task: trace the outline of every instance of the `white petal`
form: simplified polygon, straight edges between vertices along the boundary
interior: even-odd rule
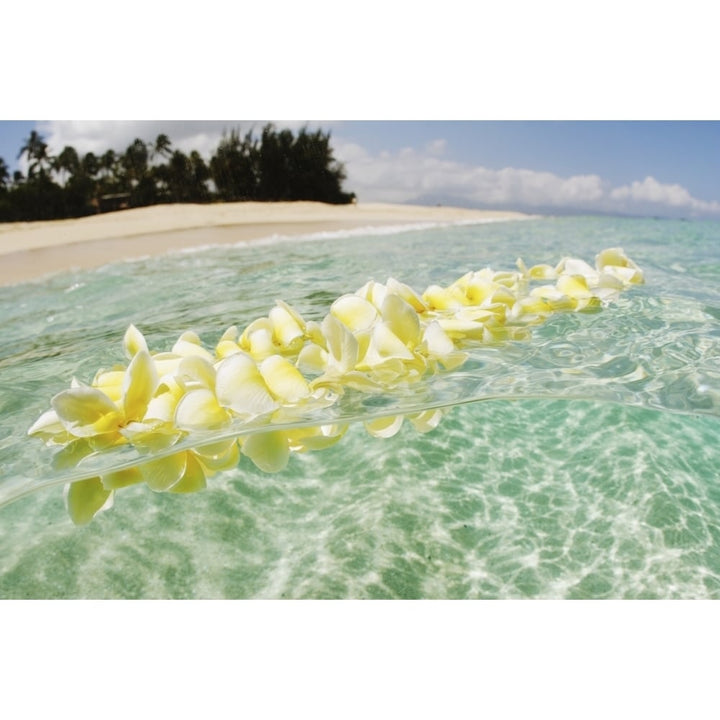
[[[230,326],[223,334],[216,347],[216,354],[218,358],[222,358],[240,351],[240,349],[237,343],[239,334],[237,326]]]
[[[347,430],[348,425],[327,425],[319,427],[301,428],[292,430],[287,433],[292,451],[297,452],[313,451],[324,449],[333,445],[339,441]]]
[[[99,390],[109,397],[110,399],[119,404],[121,402],[123,393],[123,384],[126,374],[126,368],[106,371],[99,371],[95,376],[91,384],[91,386]]]
[[[308,340],[326,349],[326,346],[321,324],[315,321],[308,321],[305,327],[305,332]]]
[[[215,389],[216,373],[215,369],[211,363],[203,357],[197,356],[187,356],[182,359],[177,370],[177,375],[183,379],[211,390]]]
[[[175,423],[178,428],[190,431],[217,428],[228,422],[229,418],[227,411],[221,407],[215,395],[212,391],[203,388],[189,391],[178,403],[175,414]]]
[[[276,305],[284,310],[292,317],[299,327],[305,328],[306,322],[298,311],[294,308],[288,304],[281,300],[276,300]]]
[[[162,378],[167,375],[175,375],[182,360],[182,356],[174,353],[165,352],[152,355],[153,362],[155,366],[158,377]]]
[[[298,321],[299,316],[287,305],[278,301],[277,307],[272,308],[269,314],[269,318],[273,325],[273,334],[276,341],[279,345],[285,347],[301,340],[304,336],[304,330],[302,325]]]
[[[209,475],[218,471],[231,469],[237,467],[240,459],[240,448],[236,441],[233,446],[222,456],[207,457],[198,455],[198,458]]]
[[[453,342],[437,321],[433,321],[424,329],[422,347],[429,359],[439,361],[447,369],[451,370],[463,364],[468,357],[467,353],[457,350]]]
[[[423,294],[422,298],[429,310],[440,310],[455,309],[463,306],[463,301],[448,289],[442,288],[437,285],[430,285]]]
[[[605,271],[618,277],[629,283],[635,283],[642,284],[644,281],[644,276],[642,272],[638,267],[625,253],[621,248],[610,248],[604,250],[596,256],[596,267],[601,271]],[[621,267],[624,271],[620,272]]]
[[[407,285],[396,280],[390,276],[387,282],[387,292],[400,296],[404,300],[414,308],[416,312],[423,313],[428,309],[427,306],[416,292]]]
[[[220,359],[222,359],[236,353],[241,352],[241,348],[234,342],[221,340],[216,347],[216,356]]]
[[[237,342],[239,335],[239,331],[237,326],[233,325],[226,329],[220,339],[222,341],[226,341]]]
[[[455,345],[437,321],[433,321],[426,326],[423,335],[423,341],[426,351],[429,355],[438,356],[445,355],[455,350]]]
[[[138,467],[131,467],[102,476],[101,480],[103,487],[107,490],[113,490],[122,488],[142,482],[144,479]]]
[[[270,412],[276,408],[277,404],[271,394],[254,360],[243,353],[239,353],[226,358],[218,365],[216,373],[216,392],[218,400],[222,406],[229,408],[238,415],[252,417]]]
[[[126,420],[138,420],[142,419],[155,390],[158,380],[154,363],[146,350],[142,350],[136,353],[126,371],[122,389],[123,403]]]
[[[143,335],[135,326],[131,324],[126,331],[123,340],[123,346],[125,354],[130,360],[140,351],[148,351],[147,343]]]
[[[378,318],[378,311],[372,303],[356,295],[344,295],[339,298],[332,304],[330,312],[347,327],[354,332],[369,328],[375,323]]]
[[[242,441],[242,453],[249,457],[260,470],[269,473],[281,471],[286,467],[289,457],[288,439],[284,433],[279,431],[273,431],[262,433],[258,433],[245,437]]]
[[[347,327],[334,316],[329,314],[323,319],[322,328],[330,355],[329,369],[337,373],[342,374],[353,370],[358,359],[359,344],[357,340]]]
[[[239,447],[236,439],[233,438],[194,449],[192,453],[199,459],[203,466],[213,471],[232,468],[237,465],[239,458]]]
[[[574,275],[580,275],[592,282],[597,281],[598,271],[584,261],[576,258],[564,258],[558,265],[556,269],[559,274]]]
[[[402,415],[399,416],[380,418],[364,422],[366,430],[374,437],[381,438],[389,438],[395,435],[401,428],[404,419]]]
[[[557,279],[557,272],[555,268],[547,264],[539,264],[530,268],[528,272],[531,279],[544,280],[552,280]]]
[[[430,409],[414,415],[409,415],[408,418],[418,432],[425,433],[430,431],[436,428],[440,422],[444,414],[441,409]]]
[[[65,502],[72,522],[77,525],[87,524],[101,510],[109,509],[112,505],[113,499],[113,491],[105,488],[99,476],[71,483],[65,486]]]
[[[201,344],[199,337],[193,331],[185,331],[180,337],[173,347],[172,352],[183,357],[192,356],[199,356],[211,363],[214,361],[212,354],[207,351]]]
[[[381,307],[387,293],[387,288],[380,283],[370,280],[361,288],[357,290],[354,294],[368,301],[378,309]]]
[[[48,410],[43,413],[27,431],[27,435],[36,435],[45,439],[50,438],[57,435],[66,434],[66,431],[57,414],[54,410]]]
[[[410,361],[415,360],[415,356],[405,345],[389,328],[385,323],[378,323],[373,330],[370,344],[365,355],[362,360],[358,365],[359,369],[371,368],[371,369],[384,364],[388,361],[395,360],[405,360]]]
[[[586,278],[581,275],[571,275],[563,274],[558,278],[557,285],[558,290],[565,295],[572,298],[585,298],[591,295]]]
[[[616,267],[618,266],[607,265],[604,269],[605,273],[613,275],[622,281],[624,285],[633,284],[642,284],[644,281],[644,277],[642,271],[636,268],[628,267]]]
[[[327,367],[329,356],[327,351],[315,343],[308,343],[303,347],[298,355],[297,366],[310,373],[321,373],[325,371]]]
[[[178,403],[186,391],[184,384],[179,383],[175,378],[167,377],[163,379],[156,391],[156,395],[151,400],[145,412],[145,418],[149,420],[160,420],[166,422],[170,422],[174,421],[175,411]]]
[[[272,394],[281,401],[293,403],[310,396],[310,389],[308,383],[295,366],[286,359],[275,354],[263,360],[259,367],[260,372]]]
[[[420,336],[420,321],[417,313],[414,308],[398,295],[388,294],[383,303],[381,312],[383,319],[387,325],[400,340],[407,345],[413,347],[418,343]]]
[[[181,478],[169,488],[169,491],[175,493],[192,493],[206,488],[206,481],[204,469],[192,452],[186,452],[186,465],[185,470]]]
[[[99,390],[84,386],[80,386],[61,392],[52,399],[51,404],[62,424],[69,432],[77,437],[88,437],[116,430],[121,423],[122,417],[118,407],[112,400]]]
[[[275,353],[277,348],[274,340],[272,326],[268,327],[259,327],[250,332],[245,336],[243,336],[243,341],[241,347],[247,351],[251,356],[257,360],[263,359]]]
[[[174,485],[180,481],[186,470],[188,453],[184,451],[172,455],[147,462],[140,466],[140,470],[147,485],[153,490],[157,492],[163,492],[168,490]]]

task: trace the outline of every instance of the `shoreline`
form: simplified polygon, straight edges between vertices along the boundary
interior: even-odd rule
[[[278,236],[285,237],[372,227],[429,223],[435,224],[476,223],[525,219],[532,216],[516,212],[474,210],[438,206],[434,207],[377,203],[338,205],[302,201],[269,203],[248,202],[201,205],[162,205],[118,211],[76,219],[0,224],[0,286],[12,285],[68,270],[93,268],[109,263],[165,254],[170,252],[209,245],[234,244]]]

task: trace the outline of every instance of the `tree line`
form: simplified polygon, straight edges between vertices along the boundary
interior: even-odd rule
[[[166,203],[202,203],[253,200],[258,201],[283,201],[310,200],[336,204],[352,203],[356,195],[344,191],[342,185],[346,178],[344,166],[335,160],[329,134],[319,130],[311,132],[304,128],[297,133],[267,124],[258,138],[250,131],[243,135],[237,130],[225,133],[208,162],[195,149],[188,154],[173,148],[169,136],[160,133],[152,143],[136,138],[122,153],[110,149],[99,155],[89,152],[81,156],[72,146],[66,146],[56,155],[51,154],[43,136],[33,129],[17,155],[26,159],[27,173],[16,171],[11,175],[7,163],[0,156],[0,221],[27,221],[79,217],[104,211]]]

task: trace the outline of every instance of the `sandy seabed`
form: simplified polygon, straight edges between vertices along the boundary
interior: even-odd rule
[[[276,236],[287,236],[398,224],[476,222],[522,219],[529,216],[517,212],[375,203],[336,205],[305,201],[268,203],[248,202],[213,204],[176,204],[124,210],[77,219],[37,222],[0,224],[0,285],[14,284],[64,270],[96,267],[110,262],[159,255],[176,250],[212,244],[235,243]]]

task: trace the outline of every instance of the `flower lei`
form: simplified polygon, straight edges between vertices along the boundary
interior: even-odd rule
[[[275,424],[333,405],[349,388],[366,393],[391,390],[437,372],[457,368],[468,358],[463,346],[527,338],[529,328],[558,312],[579,311],[605,306],[627,287],[643,282],[643,273],[618,247],[598,253],[594,267],[579,259],[563,258],[556,266],[538,265],[528,268],[518,259],[516,271],[495,272],[488,268],[467,273],[447,287],[431,285],[421,294],[391,277],[384,285],[371,280],[354,293],[339,296],[321,322],[305,321],[297,311],[279,299],[266,317],[255,320],[241,332],[235,325],[227,329],[211,353],[191,330],[182,334],[169,352],[150,352],[143,334],[131,324],[122,341],[128,364],[99,371],[89,385],[73,380],[70,388],[52,397],[50,409],[43,413],[27,432],[59,447],[72,464],[113,447],[130,444],[150,455],[146,463],[66,485],[66,504],[73,523],[84,524],[112,504],[116,490],[143,481],[155,492],[193,493],[205,487],[208,475],[236,466],[243,454],[265,473],[284,469],[291,453],[322,449],[336,443],[348,429],[346,424],[273,429]],[[363,423],[371,436],[385,438],[397,433],[406,417],[420,433],[436,428],[444,410],[431,409],[407,415],[369,419]],[[266,423],[259,431],[168,454],[167,449],[197,431],[218,431],[234,422]],[[157,450],[167,451],[163,456],[152,457]]]

